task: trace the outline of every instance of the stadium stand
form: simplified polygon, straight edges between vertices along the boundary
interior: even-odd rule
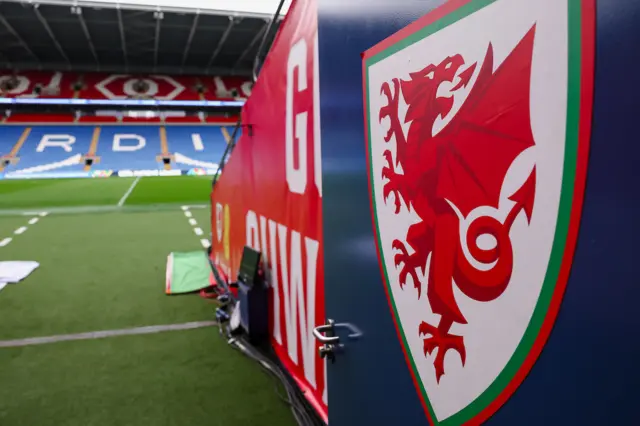
[[[17,73],[9,70],[0,70],[0,96],[7,98],[87,99],[102,100],[146,99],[191,101],[204,100],[247,99],[251,93],[252,81],[245,78],[238,77],[176,76],[166,75],[83,73],[25,71]]]
[[[59,126],[35,126],[33,127],[20,127],[22,130],[20,138],[16,143],[19,147],[17,154],[18,160],[12,167],[13,171],[20,173],[33,173],[54,171],[81,171],[83,166],[82,153],[89,151],[92,139],[92,127],[73,127],[73,132],[69,132],[67,128]],[[19,146],[21,140],[25,141]]]
[[[221,157],[226,147],[229,135],[228,131],[226,127],[214,126],[177,126],[166,128],[166,132],[169,152],[173,155],[174,168],[188,169],[189,166],[210,168],[215,168],[215,164],[212,164],[212,158],[215,161]]]
[[[92,126],[88,125],[12,126],[5,126],[1,129],[0,144],[0,155],[7,160],[5,171],[24,174],[46,172],[90,171],[98,169],[119,170],[188,170],[194,168],[217,169],[216,159],[221,158],[230,135],[227,127],[210,125],[174,126],[140,125],[121,125]],[[166,158],[168,163],[162,162]]]
[[[161,141],[159,128],[155,126],[129,126],[125,127],[115,126],[105,126],[101,130],[96,152],[99,159],[98,165],[102,169],[118,170],[122,169],[147,170],[160,169],[160,164],[156,157],[161,151]]]

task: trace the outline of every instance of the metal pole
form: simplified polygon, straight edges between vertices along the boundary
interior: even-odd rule
[[[253,78],[254,84],[257,79],[258,70],[260,61],[260,56],[262,55],[268,36],[278,19],[285,0],[280,0],[278,7],[270,22],[268,27],[264,34],[258,49],[258,51],[254,60],[253,73]]]

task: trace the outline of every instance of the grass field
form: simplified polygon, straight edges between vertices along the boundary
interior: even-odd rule
[[[135,186],[124,202],[123,207],[141,206],[197,204],[204,205],[208,203],[211,186],[211,177],[200,177],[182,176],[176,177],[116,178],[94,179],[78,179],[8,180],[0,181],[0,213],[11,213],[19,210],[39,208],[46,209],[65,207],[82,207],[89,206],[116,207],[135,182]]]
[[[230,348],[212,327],[147,334],[58,342],[31,346],[1,347],[3,342],[11,340],[214,320],[214,305],[196,295],[166,296],[164,290],[166,256],[173,251],[203,250],[210,232],[208,201],[211,185],[210,177],[148,177],[64,180],[0,181],[0,260],[36,260],[41,266],[23,282],[5,287],[0,293],[0,425],[37,425],[41,426],[112,425],[294,425],[289,407],[279,399],[273,381],[263,373],[257,364]]]

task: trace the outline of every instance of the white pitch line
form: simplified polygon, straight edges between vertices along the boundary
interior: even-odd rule
[[[185,211],[189,210],[189,206],[183,206],[180,208],[184,211]]]
[[[201,321],[199,322],[193,322],[177,324],[140,327],[116,330],[109,330],[94,332],[51,336],[11,340],[0,340],[0,348],[13,347],[22,347],[27,346],[61,342],[66,341],[88,340],[129,335],[137,335],[150,334],[168,331],[187,330],[213,326],[217,323],[213,321]]]
[[[210,242],[206,239],[201,239],[200,241],[202,245],[204,248],[208,248],[210,246]]]
[[[190,218],[191,216],[192,218],[192,213],[190,211],[186,210],[184,213],[186,217]]]
[[[20,235],[28,230],[28,226],[21,226],[14,231],[14,235]],[[4,247],[8,245],[13,239],[8,237],[0,241],[0,247]],[[28,222],[29,225],[34,225],[39,221],[40,217],[32,217]],[[47,216],[50,212],[34,212],[29,215],[37,215],[43,217]]]
[[[196,227],[193,229],[195,234],[199,236],[203,235],[203,230],[201,228],[197,227]]]
[[[195,226],[197,226],[197,221],[194,219],[193,218],[189,219],[189,221],[190,225]]]
[[[126,200],[130,195],[135,187],[139,181],[141,177],[137,177],[127,191],[118,202],[118,207],[122,207],[124,204]]]

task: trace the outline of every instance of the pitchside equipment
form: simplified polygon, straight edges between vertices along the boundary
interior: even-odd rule
[[[264,343],[268,337],[268,309],[267,292],[260,264],[261,260],[261,255],[259,251],[254,250],[249,247],[244,247],[241,264],[238,275],[238,299],[240,306],[240,324],[248,336],[250,342],[255,345],[260,345]]]
[[[169,255],[167,259],[166,274],[166,283],[165,290],[166,294],[180,294],[196,292],[211,286],[209,280],[211,272],[206,253],[202,251],[196,251],[192,252],[174,252]]]

